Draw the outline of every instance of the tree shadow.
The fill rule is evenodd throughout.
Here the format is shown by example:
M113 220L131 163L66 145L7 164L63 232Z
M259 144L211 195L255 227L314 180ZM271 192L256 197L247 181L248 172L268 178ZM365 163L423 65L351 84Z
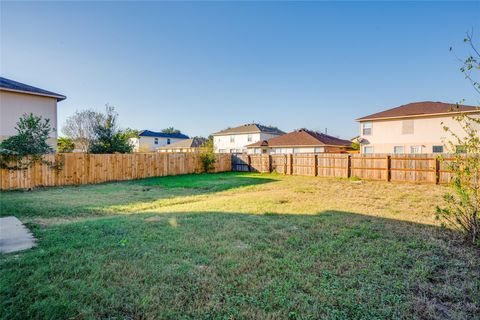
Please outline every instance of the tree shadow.
M66 291L62 284L71 273L73 278L76 273L61 270L69 270L71 264L84 266L82 282L101 278L110 279L104 285L110 287L117 300L99 290L94 304L87 298L75 302L84 309L102 310L104 300L111 315L120 310L127 312L125 316L140 318L146 314L162 319L162 309L154 306L162 305L170 316L226 318L230 315L242 315L247 318L292 318L292 314L302 318L350 319L393 318L423 318L440 319L475 318L480 307L480 256L477 249L463 244L454 232L445 233L435 226L364 215L352 212L326 211L310 215L268 213L260 215L215 211L209 212L145 213L104 217L59 225L33 231L40 233L38 247L26 253L25 265L7 277L9 282L30 277L28 269L48 264L50 269L38 268L39 272L46 272L45 277L35 272L36 286L43 281L58 292L51 292L54 296ZM31 292L27 281L23 292L12 290L10 299L21 304L24 292ZM50 283L48 273L57 272L65 277ZM138 296L155 301L152 305L142 306L138 300ZM88 297L92 289L85 285L86 290L81 297ZM183 297L184 303L176 304L176 297ZM158 294L158 282L166 294ZM15 268L13 262L5 268Z

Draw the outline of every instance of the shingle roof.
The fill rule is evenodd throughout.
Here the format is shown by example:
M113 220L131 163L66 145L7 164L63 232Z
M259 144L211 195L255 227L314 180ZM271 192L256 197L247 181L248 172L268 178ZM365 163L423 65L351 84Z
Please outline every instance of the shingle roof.
M428 115L443 114L451 112L460 112L480 110L474 106L461 105L451 104L439 102L425 101L426 102L417 102L404 105L373 114L357 119L357 121L372 120L377 119L410 117L415 116Z
M167 145L163 146L157 149L165 149L186 148L198 148L202 146L206 141L206 139L204 138L203 138L196 137L192 138L180 141Z
M344 146L346 147L351 146L351 141L346 140L337 138L329 135L317 132L304 129L299 130L291 132L278 137L275 137L268 140L260 141L246 146L249 147L258 147L262 146L275 147L286 147L309 146L323 146L327 145L334 146Z
M28 85L18 82L2 77L0 77L0 90L8 91L21 92L36 95L51 97L56 98L58 102L66 99L66 96L49 91Z
M213 134L214 135L240 134L245 133L270 133L279 135L284 134L286 133L276 128L266 126L254 123L251 124L247 124L232 128L229 128Z
M139 132L139 136L148 137L153 137L172 138L183 139L187 139L190 138L186 135L182 134L172 134L157 132L152 131L148 130L142 130Z

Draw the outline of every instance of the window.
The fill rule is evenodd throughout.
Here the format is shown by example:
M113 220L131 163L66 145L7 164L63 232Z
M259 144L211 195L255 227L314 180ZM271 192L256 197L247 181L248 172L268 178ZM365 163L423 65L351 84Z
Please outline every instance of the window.
M261 154L261 149L259 148L255 148L255 154Z
M231 135L230 138L230 143L234 143L235 141L235 136Z
M365 122L363 123L362 124L362 134L365 135L371 135L372 133L372 122Z
M404 147L402 146L394 146L394 154L404 154Z
M454 152L459 153L467 153L467 151L466 146L462 145L458 145L457 147L456 145L456 151Z
M411 154L420 154L422 151L422 147L420 146L411 146Z
M323 147L315 147L314 152L317 153L321 153L325 152L325 148Z
M170 138L167 139L167 144L170 144L171 142Z
M363 149L363 153L366 154L372 154L374 151L373 146L364 146Z
M433 146L432 148L432 152L435 153L443 153L443 146Z
M403 120L402 123L402 134L413 134L414 132L414 121L412 120Z
M154 138L154 144L158 145L159 141L158 138Z
M247 139L248 142L252 142L252 135L250 134L248 134Z

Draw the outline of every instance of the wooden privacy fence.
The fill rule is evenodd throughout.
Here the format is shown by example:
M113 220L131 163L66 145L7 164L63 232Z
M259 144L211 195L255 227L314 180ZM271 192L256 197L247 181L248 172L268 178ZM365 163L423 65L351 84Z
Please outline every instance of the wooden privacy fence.
M57 186L91 184L113 181L118 181L153 177L203 172L200 154L196 153L143 153L121 154L100 154L66 153L48 155L44 156L44 160L60 164L62 169L56 169L46 164L38 162L25 170L16 170L0 169L0 190L25 189L43 186ZM231 171L231 154L217 154L214 172Z
M380 154L367 155L355 154L284 154L272 155L265 154L257 155L249 155L243 154L232 156L232 171L278 172L282 174L330 177L357 177L361 179L370 180L400 181L422 183L448 183L451 177L447 167L452 158L445 157L441 162L435 154L416 154L402 155Z

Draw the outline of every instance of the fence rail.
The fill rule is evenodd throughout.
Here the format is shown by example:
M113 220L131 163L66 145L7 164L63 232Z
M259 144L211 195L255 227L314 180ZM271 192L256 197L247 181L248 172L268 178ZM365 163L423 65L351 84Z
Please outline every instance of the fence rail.
M232 170L237 171L272 172L291 175L298 175L332 177L356 177L367 180L377 180L443 184L450 182L451 174L447 168L450 158L446 158L441 162L435 154L402 155L380 154L371 155L351 154L313 154L249 155L244 154L232 156Z
M45 161L62 165L60 169L53 168L45 163L37 162L26 170L16 170L0 169L0 190L26 189L44 186L57 186L91 184L113 181L131 180L151 177L195 173L202 172L202 165L199 153L144 153L122 154L100 154L66 153L43 156ZM231 171L231 154L216 154L215 172Z

